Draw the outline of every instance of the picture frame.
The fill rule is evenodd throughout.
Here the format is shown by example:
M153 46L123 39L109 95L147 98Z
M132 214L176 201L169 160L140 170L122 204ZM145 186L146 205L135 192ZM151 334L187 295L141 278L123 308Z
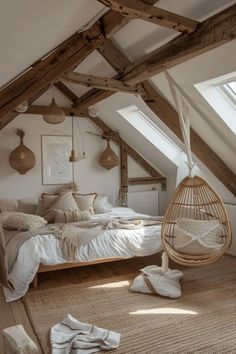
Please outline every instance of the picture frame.
M41 151L42 173L42 185L59 185L68 183L73 180L73 167L71 162L69 162L69 159L72 147L72 136L56 135L41 135Z

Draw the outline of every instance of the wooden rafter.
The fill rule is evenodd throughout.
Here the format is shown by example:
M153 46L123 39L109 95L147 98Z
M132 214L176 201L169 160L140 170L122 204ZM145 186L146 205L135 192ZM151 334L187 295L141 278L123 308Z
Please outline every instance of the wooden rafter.
M35 114L42 115L47 114L51 112L49 106L39 105L30 105L28 109L25 113L26 114ZM79 117L85 117L89 114L88 113L86 109L82 109L71 107L60 107L64 112L66 116L70 116L73 115Z
M3 117L5 119L0 120L0 130L2 129L18 116L20 113L16 111L12 111ZM34 102L50 88L50 85L48 85L45 87L36 94L29 99L28 102L30 106L33 102Z
M111 40L109 42L105 36L100 36L101 40L102 40L101 44L98 49L97 47L98 52L102 55L111 66L116 70L118 74L122 74L130 63L128 62L126 57L120 50L116 50L116 47Z
M120 74L122 74L122 68L126 68L127 67L131 64L127 57L115 46L115 45L112 41L105 38L103 38L100 52L103 56L106 61ZM114 92L95 89L93 89L81 96L80 100L81 100L79 105L83 108L88 107L97 103L111 96ZM108 48L106 49L108 50L103 50L104 47ZM117 77L116 75L115 78Z
M192 128L191 131L191 144L193 152L225 186L236 196L236 177L232 171L229 168L215 153L200 137ZM146 92L146 97L143 98L145 102L153 111L165 124L178 138L182 140L182 135L180 127L177 113L168 101L157 92L151 85L148 81L143 82L143 86ZM101 98L104 91L100 90L96 94ZM116 47L115 53L120 50ZM89 102L92 103L92 95ZM127 58L127 62L126 65L130 64ZM114 52L112 57L115 57Z
M0 120L6 114L13 110L22 102L35 94L45 87L49 83L53 81L66 70L70 69L73 65L78 64L86 58L100 43L99 37L100 31L100 26L94 25L90 31L87 31L82 34L76 34L66 41L50 54L38 62L17 79L0 91Z
M136 84L145 80L156 74L162 72L167 69L184 62L208 51L224 44L236 38L236 5L232 5L232 6L213 16L201 23L199 25L196 31L190 34L184 34L173 39L163 46L157 49L145 57L131 64L129 68L126 69L126 72L122 79L129 84Z
M110 38L127 24L129 23L130 19L121 15L120 13L112 10L109 11L109 12L102 17L101 22L102 27L103 27L106 38ZM142 0L142 2L149 5L153 5L159 1L153 0Z
M191 148L194 154L198 157L201 162L205 164L214 175L236 196L236 176L229 168L200 136L191 128ZM143 84L147 94L147 98L144 100L151 109L165 124L179 139L183 140L181 130L179 124L178 114L175 110L153 87L150 83L146 82Z
M57 81L59 82L55 82L54 85L58 90L72 102L74 103L72 104L79 104L80 101L78 96L71 90L61 81Z
M175 14L163 9L147 4L146 5L143 1L137 0L98 0L103 4L109 7L115 11L121 13L121 15L130 19L141 19L147 21L184 33L190 33L196 30L198 22L180 15Z
M116 92L123 92L127 93L140 95L144 95L144 91L141 85L128 85L119 80L101 77L100 76L90 75L80 73L69 71L68 71L61 75L61 79L64 80L75 83L83 85L87 87L99 88L99 89L115 91Z

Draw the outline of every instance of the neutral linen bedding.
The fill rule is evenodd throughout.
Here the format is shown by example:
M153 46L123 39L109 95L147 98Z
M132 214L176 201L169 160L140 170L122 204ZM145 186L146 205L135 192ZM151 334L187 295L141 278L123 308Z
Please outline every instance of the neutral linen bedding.
M113 229L105 231L95 238L84 244L75 252L75 262L82 262L91 261L102 258L128 258L136 256L146 256L161 251L162 247L160 236L161 225L153 225L148 227L131 230L123 229ZM15 288L14 293L4 287L5 298L8 302L18 299L26 293L30 284L34 277L40 264L51 265L66 263L68 260L64 258L60 245L60 241L51 233L46 235L38 235L27 240L20 246L17 258L13 266L9 275L9 280ZM117 218L134 218L145 217L145 215L135 213L132 209L126 208L113 208L104 214L94 215L92 219Z

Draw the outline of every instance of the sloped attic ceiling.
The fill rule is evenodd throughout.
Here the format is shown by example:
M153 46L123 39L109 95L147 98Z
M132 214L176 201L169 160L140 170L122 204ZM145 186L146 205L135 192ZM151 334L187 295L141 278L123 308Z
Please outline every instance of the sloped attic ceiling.
M0 83L0 87L19 74L33 63L59 45L83 26L100 11L105 7L98 2L93 0L57 0L41 1L23 0L19 1L9 0L1 0L0 23L0 35L1 51L0 64L1 70Z
M19 6L14 13L14 17L15 21L9 30L5 23L5 29L0 33L4 33L4 54L0 60L0 64L4 69L4 74L1 78L3 84L23 70L34 61L46 54L49 50L53 48L72 34L82 25L83 25L104 7L97 1L67 1L69 2L60 1L50 0L46 15L43 6L24 0ZM133 20L128 23L111 38L111 41L122 50L128 58L132 60L141 58L172 38L179 34L163 27L139 20ZM211 0L195 0L190 2L187 0L179 0L177 7L177 2L173 0L160 0L157 4L158 7L172 11L181 15L188 16L197 20L202 20L210 16L235 3L235 1ZM99 74L103 76L111 77L115 72L113 68L104 60L98 52L92 52L75 70L78 72ZM78 85L65 83L79 96L83 95L89 89ZM14 7L12 1L4 3L3 17L7 18L11 8ZM46 93L37 103L46 104L50 101L50 93ZM63 105L69 106L70 102L64 98L61 94L57 94ZM8 40L13 32L16 32L16 38L13 43ZM153 81L171 102L171 99L166 94L154 79ZM219 155L224 159L224 154ZM33 28L29 32L28 28ZM8 59L13 58L12 62Z

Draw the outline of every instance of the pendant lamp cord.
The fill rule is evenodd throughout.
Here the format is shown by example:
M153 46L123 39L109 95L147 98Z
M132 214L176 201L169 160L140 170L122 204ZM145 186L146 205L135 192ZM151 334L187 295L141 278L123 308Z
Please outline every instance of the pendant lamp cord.
M173 98L176 105L179 117L179 121L181 130L183 137L184 142L186 149L187 161L186 163L188 167L189 171L189 177L192 177L192 171L195 164L193 161L192 156L190 140L190 115L189 106L178 88L177 84L170 74L166 71L165 72L165 73L170 89Z

